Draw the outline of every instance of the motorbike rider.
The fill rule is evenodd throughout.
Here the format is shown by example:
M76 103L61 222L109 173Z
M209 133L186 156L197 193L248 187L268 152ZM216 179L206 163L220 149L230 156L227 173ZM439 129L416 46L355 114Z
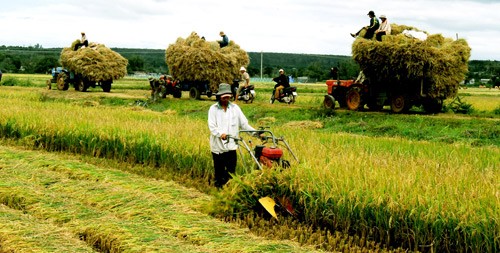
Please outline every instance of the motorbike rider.
M240 69L241 76L239 82L239 86L236 95L234 99L235 102L238 101L239 93L240 95L241 90L249 86L250 84L250 77L248 73L246 71L245 67L242 66Z
M275 99L279 99L281 91L282 90L285 88L290 87L289 80L285 73L283 69L280 69L279 72L280 75L277 77L273 78L273 81L277 83L274 87L275 89L275 93L274 95Z

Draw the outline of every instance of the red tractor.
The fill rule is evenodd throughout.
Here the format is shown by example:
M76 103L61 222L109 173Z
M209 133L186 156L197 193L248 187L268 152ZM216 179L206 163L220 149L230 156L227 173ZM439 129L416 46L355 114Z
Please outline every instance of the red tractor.
M369 110L376 111L380 110L386 105L390 106L391 111L395 113L407 112L413 106L423 106L425 111L429 113L436 113L441 111L443 103L443 98L435 98L428 95L431 88L429 84L422 79L420 80L412 80L412 82L387 84L383 83L373 83L366 79L362 73L356 80L327 80L326 84L328 87L328 94L324 97L323 106L326 108L334 109L336 100L342 108L346 108L350 110L360 110L367 106Z

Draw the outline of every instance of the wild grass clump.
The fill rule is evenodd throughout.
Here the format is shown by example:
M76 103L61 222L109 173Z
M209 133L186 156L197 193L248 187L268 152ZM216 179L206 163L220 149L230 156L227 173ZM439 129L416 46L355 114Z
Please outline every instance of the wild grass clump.
M466 114L470 114L474 112L474 108L473 108L472 104L468 103L464 101L459 97L457 95L457 97L443 107L443 111L451 111L455 113Z
M2 79L2 86L15 86L30 87L34 85L32 81L29 79L23 80L17 79L19 78L13 77L8 76L3 78Z
M493 113L496 115L500 115L500 106L499 106L497 107L493 110Z

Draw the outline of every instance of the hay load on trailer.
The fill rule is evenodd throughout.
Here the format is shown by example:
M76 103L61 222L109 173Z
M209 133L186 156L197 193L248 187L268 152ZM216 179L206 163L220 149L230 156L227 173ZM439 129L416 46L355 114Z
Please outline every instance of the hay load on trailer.
M201 38L193 31L187 38L178 38L174 44L170 44L166 50L166 55L165 59L171 74L175 79L180 81L181 88L185 91L189 91L190 97L199 99L200 95L206 95L209 97L217 92L220 83L225 83L232 84L234 79L240 76L239 70L242 65L246 67L249 63L249 59L248 54L237 45L234 41L230 41L228 46L221 48L216 41L207 41Z
M63 49L60 57L60 61L64 69L62 72L58 73L57 82L58 89L67 90L70 83L74 85L75 89L81 91L85 91L90 87L101 86L104 92L110 92L112 81L124 77L127 73L128 60L123 57L119 54L108 48L104 44L91 43L88 47L84 47L74 50L75 46L81 40L76 40L71 46Z
M392 35L384 36L382 41L370 40L359 38L354 41L352 47L353 58L359 65L366 78L370 94L359 94L359 103L357 103L358 97L354 97L354 107L366 104L371 108L380 108L384 105L390 105L393 112L399 112L407 110L414 105L423 105L427 112L436 112L441 110L443 100L456 96L460 82L463 81L468 70L468 63L470 55L470 48L464 39L457 39L445 38L440 34L430 35L413 27L392 24ZM417 38L417 36L412 36L412 32L418 32L425 35L426 39ZM363 87L359 87L357 91L361 92ZM349 93L346 98L349 100Z

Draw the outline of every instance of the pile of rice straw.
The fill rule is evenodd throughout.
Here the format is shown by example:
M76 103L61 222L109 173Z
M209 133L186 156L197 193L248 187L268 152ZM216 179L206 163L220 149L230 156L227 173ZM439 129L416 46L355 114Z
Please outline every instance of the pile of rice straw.
M249 63L249 58L247 53L231 40L228 46L221 48L217 41L206 41L202 39L193 31L186 39L182 38L178 38L174 44L170 44L166 50L166 62L172 76L176 79L183 81L208 81L212 92L216 92L220 83L226 83L231 84L234 79L240 76L239 70L242 66L246 67Z
M463 39L454 40L450 38L445 38L440 34L430 35L413 27L391 24L392 34L387 36L383 36L382 43L374 39L369 40L359 37L353 42L352 49L353 58L359 65L364 74L374 85L405 86L415 91L423 79L426 94L432 97L443 99L456 96L459 84L463 80L468 71L468 63L471 50L467 42ZM409 36L406 31L421 32L427 35L427 39L423 40Z
M70 48L63 48L60 58L61 63L63 67L75 73L80 74L85 78L89 80L98 82L118 79L125 76L127 73L128 60L112 50L101 44L92 43L87 47L80 48L75 51L73 50L76 43L80 43L80 40L76 40Z

